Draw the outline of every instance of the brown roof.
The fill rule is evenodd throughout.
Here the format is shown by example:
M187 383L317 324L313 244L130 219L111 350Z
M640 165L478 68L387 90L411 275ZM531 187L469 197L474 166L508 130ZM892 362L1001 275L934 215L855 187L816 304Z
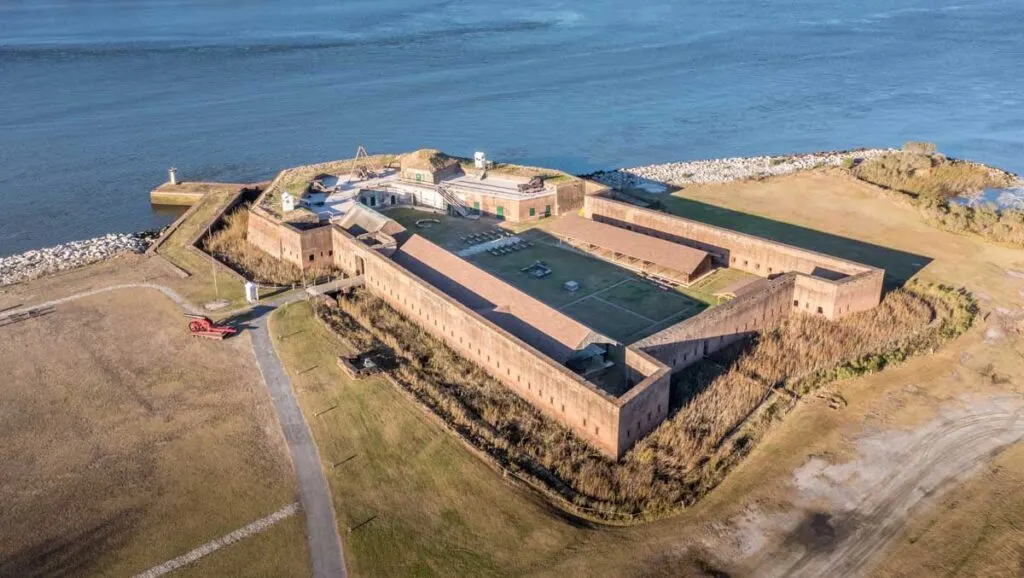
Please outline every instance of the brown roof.
M403 267L461 303L560 363L564 363L573 352L595 341L611 341L565 315L431 242L418 234L413 234L392 257Z
M689 275L694 273L708 255L706 252L683 245L596 221L570 214L559 218L549 229L556 235L584 242Z

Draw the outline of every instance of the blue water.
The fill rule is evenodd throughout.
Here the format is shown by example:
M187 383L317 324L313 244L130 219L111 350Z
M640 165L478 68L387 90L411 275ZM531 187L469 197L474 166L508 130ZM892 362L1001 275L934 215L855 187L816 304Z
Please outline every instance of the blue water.
M944 152L1024 172L1024 8L1021 0L864 0L857 2L812 0L586 1L269 0L242 2L198 0L0 0L0 255L117 230L135 230L163 223L170 217L150 211L146 191L164 180L169 164L191 179L256 180L289 165L351 156L360 142L373 151L404 151L428 145L466 156L483 149L493 159L554 166L575 172L672 160L869 146L896 146L909 139L936 141Z

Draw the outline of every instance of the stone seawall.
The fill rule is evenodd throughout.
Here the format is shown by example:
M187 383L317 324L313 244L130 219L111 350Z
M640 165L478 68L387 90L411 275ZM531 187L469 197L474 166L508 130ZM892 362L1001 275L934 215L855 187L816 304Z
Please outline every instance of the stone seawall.
M597 172L586 177L616 188L642 188L646 185L671 184L723 183L741 179L775 176L821 167L839 167L850 159L866 159L894 152L896 149L865 149L848 151L838 151L778 156L743 157L669 163Z
M158 232L151 231L136 233L113 233L90 239L70 242L52 247L28 251L20 254L0 258L0 286L9 285L38 278L49 274L73 269L108 259L126 252L143 253L158 236Z

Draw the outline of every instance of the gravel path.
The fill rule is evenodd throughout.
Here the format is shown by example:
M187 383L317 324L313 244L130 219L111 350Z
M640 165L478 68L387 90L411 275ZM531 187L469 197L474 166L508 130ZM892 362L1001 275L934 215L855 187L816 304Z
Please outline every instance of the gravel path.
M240 540L263 531L277 523L293 515L299 511L299 503L293 503L272 514L247 525L226 535L206 543L180 556L152 568L135 576L135 578L155 578L172 572L193 563L201 558L213 553Z

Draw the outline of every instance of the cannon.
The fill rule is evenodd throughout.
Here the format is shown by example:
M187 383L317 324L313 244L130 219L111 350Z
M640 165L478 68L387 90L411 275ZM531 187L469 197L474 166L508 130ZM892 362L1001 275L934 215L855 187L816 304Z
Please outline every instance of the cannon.
M229 326L216 323L206 316L193 314L185 314L189 320L188 325L189 330L193 336L219 340L229 336L235 335L238 331L236 328Z

